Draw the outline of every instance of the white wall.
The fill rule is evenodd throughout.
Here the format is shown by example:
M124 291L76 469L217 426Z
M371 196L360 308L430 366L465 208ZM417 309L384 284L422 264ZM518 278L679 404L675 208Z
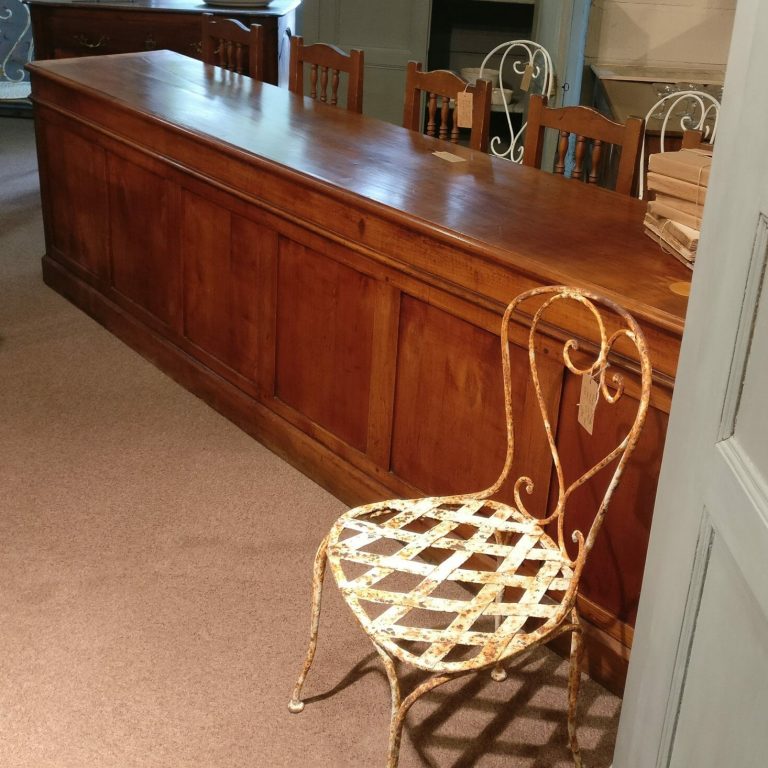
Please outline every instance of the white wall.
M587 63L674 66L684 65L702 69L724 67L727 59L736 0L594 0L591 13L585 53Z

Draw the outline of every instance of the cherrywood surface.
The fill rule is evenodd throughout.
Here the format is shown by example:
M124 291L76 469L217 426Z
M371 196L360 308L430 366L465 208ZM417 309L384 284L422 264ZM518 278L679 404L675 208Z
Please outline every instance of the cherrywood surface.
M185 257L183 296L184 335L195 345L246 379L251 379L257 367L263 330L263 322L252 296L264 293L264 278L261 266L264 254L272 251L276 245L276 236L273 231L241 217L232 217L227 209L195 194L185 192L183 225L181 231L182 247Z
M49 80L85 97L93 92L122 110L108 125L119 134L131 129L122 112L127 111L150 118L156 116L191 134L189 145L177 147L182 160L191 161L197 152L205 149L217 159L221 171L233 169L232 160L269 167L275 178L309 181L308 197L300 206L307 220L344 237L359 230L361 222L348 215L330 221L320 206L312 205L314 192L343 203L353 202L366 211L376 208L380 216L396 220L408 216L412 228L443 243L470 248L491 265L516 268L552 283L569 281L616 297L635 315L680 336L687 300L669 290L669 283L690 279L690 273L652 244L642 232L643 203L590 186L574 190L568 182L530 168L513 168L481 153L451 145L450 150L468 162L449 164L433 156L432 151L448 145L380 121L335 111L248 79L236 84L221 81L191 60L162 50L139 56L101 57L97 66L75 60L34 63L30 71L48 73ZM429 267L445 259L426 251L418 261ZM259 180L237 179L245 194L253 189ZM465 275L461 263L445 266ZM216 110L208 108L211 97L217 100ZM151 90L143 84L154 79ZM505 293L494 292L501 301Z
M405 90L403 126L418 131L423 129L430 136L448 140L455 143L459 141L458 109L450 105L456 105L459 93L467 93L472 95L471 121L469 146L481 152L488 152L492 87L489 81L482 80L471 86L465 80L451 71L443 70L423 71L421 62L410 61L407 66ZM422 107L422 94L426 103Z
M344 73L346 80L346 106L348 110L361 113L363 104L364 52L358 49L353 49L348 53L335 46L319 43L307 46L301 36L292 36L290 43L289 87L292 92L301 95L305 94L304 80L305 69L309 67L309 96L333 106L337 105L342 84L340 74Z
M647 335L655 370L651 428L606 523L607 540L579 603L586 620L590 670L616 691L622 687L686 304L669 286L691 278L684 267L654 246L642 233L643 202L569 181L302 97L246 77L222 78L220 70L168 51L32 63L31 67L46 238L44 278L54 287L228 417L349 503L399 496L477 490L499 470L503 445L498 332L500 314L509 298L534 285L563 282L609 295L634 313ZM524 414L517 422L520 469L537 476L535 509L546 509L550 462L529 389L518 384L512 395ZM542 382L557 430L558 409L577 407L561 360L546 348ZM587 349L592 332L580 316L554 314L548 336L554 341L576 335ZM627 379L627 397L637 397L632 356L618 348L615 363ZM510 332L514 361L523 363L527 336L517 325ZM579 459L580 436L563 430L557 442ZM447 148L465 162L448 164L432 153Z
M110 261L109 279L113 289L165 327L179 330L181 322L180 290L182 274L179 248L173 246L175 240L173 223L177 220L177 190L163 177L161 169L144 167L112 153L107 155L107 174L111 181L107 189L110 217L109 245ZM137 226L136 211L142 211L141 225Z
M576 180L585 180L593 185L598 183L609 145L621 148L614 188L616 192L631 196L635 186L639 155L643 134L644 122L641 118L630 117L622 124L613 121L591 108L583 106L551 108L546 105L546 98L540 95L532 95L529 101L523 161L526 165L541 167L545 128L557 129L559 136L554 169L556 174L563 174L571 135L575 136L574 166L571 177ZM590 155L591 162L587 165L585 161L587 139L593 140Z
M234 18L246 26L257 22L262 28L262 47L258 61L259 78L274 84L288 83L288 65L289 37L295 29L295 14L302 0L272 0L268 6L254 7L220 7L190 0L134 0L130 2L101 0L96 4L91 0L64 2L60 0L25 0L30 7L35 59L46 59L87 56L166 49L202 59L201 17L204 12L219 18Z
M277 314L279 319L276 354L275 397L363 453L366 449L368 430L367 420L371 381L371 339L374 321L374 280L337 261L294 242L282 240L279 246L278 301Z

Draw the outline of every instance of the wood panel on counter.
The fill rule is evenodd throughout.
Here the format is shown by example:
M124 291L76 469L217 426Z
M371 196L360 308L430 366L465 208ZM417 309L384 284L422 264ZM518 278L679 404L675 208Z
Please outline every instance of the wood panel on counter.
M601 189L592 189L452 145L464 162L448 164L431 153L446 146L421 134L320 104L242 77L223 83L215 69L168 51L40 63L31 65L46 236L44 280L237 424L351 504L389 497L478 490L494 480L503 461L505 443L498 321L508 300L534 284L565 283L607 294L634 313L648 337L656 378L648 427L617 495L585 576L581 606L587 625L589 665L593 675L620 691L627 663L686 302L668 286L690 279L683 266L657 249L642 233L643 204ZM532 508L546 511L552 480L549 452L531 388L522 377L514 383L519 468L535 478ZM559 414L577 408L578 393L558 357L545 348L541 380L557 426ZM557 438L567 468L606 444L598 413L595 447L574 426L560 428ZM575 335L588 345L592 330L586 316L557 317L551 338ZM526 365L527 333L517 324L511 330L513 364ZM616 356L632 397L633 360Z

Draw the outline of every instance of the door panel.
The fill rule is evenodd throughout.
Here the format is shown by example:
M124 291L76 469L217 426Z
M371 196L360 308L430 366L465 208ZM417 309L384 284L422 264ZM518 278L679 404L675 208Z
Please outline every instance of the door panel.
M759 466L768 466L768 410L765 406L768 377L768 301L765 297L765 287L763 283L760 293L763 298L755 317L754 329L750 328L750 342L749 359L742 388L739 412L745 414L741 419L737 413L734 438L739 442L746 454L751 456ZM764 273L766 259L764 257L756 266ZM766 225L763 221L760 236L766 240ZM759 244L764 247L764 243Z
M766 756L754 735L765 731L765 717L768 710L768 642L768 623L764 612L744 578L740 565L719 535L714 534L692 648L670 768L712 765L737 765L741 768L763 768ZM738 717L728 718L728 727L715 727L722 721L723 710L738 712Z
M277 238L276 233L190 192L185 192L183 204L184 316L184 334L189 340L250 381L256 381L260 339L265 331L260 325L260 302L255 298L266 292L262 281L264 261L275 257Z
M504 464L506 445L506 427L499 337L462 319L410 297L404 297L401 303L396 392L392 445L392 471L427 494L465 493L482 490L495 482ZM515 437L518 448L508 482L497 498L514 503L513 484L518 475L529 475L534 481L534 493L525 499L530 512L544 515L552 464L543 423L529 376L513 376L512 400L515 405ZM542 355L539 360L539 372L543 395L549 404L552 424L556 430L563 366ZM510 346L512 370L528 371L528 348Z
M52 244L58 256L70 260L97 279L108 279L109 263L107 232L103 222L109 220L109 205L107 189L106 155L102 147L71 131L61 127L54 129L47 122L41 129L41 140L52 148L47 154L50 203L50 225Z
M361 452L365 452L368 438L368 409L371 387L373 336L377 293L374 280L320 253L288 239L281 238L279 242L277 301L277 328L275 396L284 403Z
M112 269L112 286L118 293L132 301L166 325L178 330L181 322L181 289L178 241L175 225L178 221L176 203L177 187L159 174L111 153L109 157L109 201L112 212L111 247Z

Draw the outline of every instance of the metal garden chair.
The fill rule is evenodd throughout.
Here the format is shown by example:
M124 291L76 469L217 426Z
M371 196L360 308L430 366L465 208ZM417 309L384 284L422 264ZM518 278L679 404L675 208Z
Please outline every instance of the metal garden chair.
M529 649L571 631L568 716L569 742L576 766L582 765L576 731L576 706L580 681L581 627L576 607L580 577L608 506L644 424L650 394L651 368L643 334L631 315L609 300L564 286L536 288L520 295L506 308L500 332L508 441L505 465L498 480L490 488L471 494L405 500L395 499L360 506L341 516L321 543L314 564L310 644L288 708L296 714L305 708L300 695L316 649L322 584L328 562L342 594L383 661L392 690L388 768L397 768L403 723L410 707L424 694L460 676L488 669L497 681L506 678L505 663ZM626 377L610 366L618 345L621 356L632 358L638 371L632 397L639 403L630 424L621 420L619 443L600 461L571 482L566 482L551 419L539 381L537 359L545 343L572 375L592 378L599 398L611 407L624 395ZM530 372L553 461L556 484L550 495L549 515L542 519L527 511L524 495L533 493L533 481L525 474L513 483L514 506L491 499L506 484L515 456L509 340L509 325L520 322L521 310L526 311ZM588 531L572 530L572 555L567 544L566 511L572 493L608 467L613 469ZM575 313L592 326L591 343L552 333L552 318L573 317ZM414 666L431 675L405 697L401 692L395 662ZM426 613L434 620L413 619ZM406 589L397 580L411 583Z
M526 127L527 97L536 93L550 99L554 92L555 75L551 57L546 48L530 40L521 39L506 42L497 46L488 53L481 64L479 78L488 77L487 73L498 71L501 94L500 104L493 106L494 111L504 111L509 136L493 136L490 141L490 154L522 164L523 154L523 139ZM522 123L518 129L513 119L513 114L520 114Z
M658 100L649 110L645 119L646 133L650 127L655 130L658 124L660 139L659 152L665 152L665 140L669 129L682 133L682 148L695 148L704 144L714 144L717 132L720 107L720 101L709 92L697 90L674 90ZM646 140L644 133L640 156L640 172L638 190L638 197L642 199L645 193Z

